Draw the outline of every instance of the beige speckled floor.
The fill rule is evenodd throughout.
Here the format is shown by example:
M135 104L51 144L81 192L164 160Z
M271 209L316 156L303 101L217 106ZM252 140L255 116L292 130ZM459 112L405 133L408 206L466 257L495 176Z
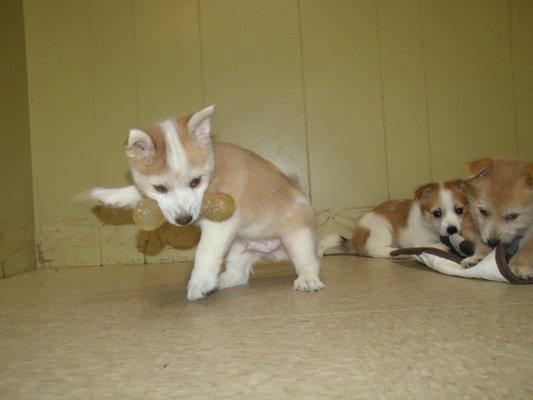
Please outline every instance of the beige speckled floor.
M190 265L127 266L39 270L0 281L0 399L149 399L228 398L317 399L340 398L367 399L533 399L533 287L486 282L443 276L409 263L398 264L388 261L336 256L325 258L322 277L328 288L319 294L300 294L292 291L293 271L285 264L258 267L250 285L216 293L201 302L189 303L183 297Z

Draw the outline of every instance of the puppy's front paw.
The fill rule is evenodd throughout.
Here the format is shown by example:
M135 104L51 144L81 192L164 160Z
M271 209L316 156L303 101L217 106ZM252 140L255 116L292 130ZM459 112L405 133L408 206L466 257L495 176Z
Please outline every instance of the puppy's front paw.
M94 187L96 188L92 188L89 192L89 196L93 199L98 201L102 203L107 203L109 195L107 189L98 187Z
M478 264L483 258L483 257L475 255L473 255L462 260L461 264L463 268L468 268Z
M142 196L138 189L133 185L120 188L103 188L97 187L90 190L89 194L91 198L98 201L104 205L114 207L132 207L142 199Z
M516 256L510 262L509 266L513 274L522 279L526 279L533 278L533 266L526 264L528 260L524 260L524 257Z
M207 294L215 289L217 283L215 278L199 276L195 276L190 279L188 286L187 299L191 301L198 300L204 298Z
M316 275L310 275L302 274L295 280L294 284L294 288L296 291L307 292L313 292L322 290L325 286Z

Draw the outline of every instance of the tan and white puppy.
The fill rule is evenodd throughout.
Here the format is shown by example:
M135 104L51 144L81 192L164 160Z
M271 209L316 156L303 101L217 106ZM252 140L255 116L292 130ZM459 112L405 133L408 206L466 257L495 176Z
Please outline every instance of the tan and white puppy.
M449 249L440 241L440 237L454 235L461 232L463 223L466 217L467 198L464 192L465 186L461 181L450 181L442 183L431 183L418 188L415 192L413 200L393 200L385 202L364 215L359 221L352 238L348 240L338 235L331 235L324 238L319 244L319 252L322 253L329 248L338 247L343 253L382 258L391 258L390 253L400 248L417 247L432 247L447 250Z
M470 189L469 200L472 214L479 230L482 240L490 246L494 247L501 243L508 245L518 242L518 250L509 263L511 269L519 278L533 278L533 163L523 161L482 159L467 164L467 168L470 178L467 182Z
M145 196L157 201L167 221L176 225L185 225L198 222L202 233L195 257L194 266L188 286L188 300L200 299L216 288L222 289L247 283L254 263L264 259L281 260L289 258L294 264L298 276L294 283L294 288L299 291L315 291L323 289L323 285L319 278L320 263L316 248L314 213L308 198L296 185L273 164L252 152L230 144L214 143L211 138L211 120L215 107L210 106L190 116L177 119L170 119L143 130L131 129L125 149L135 185L122 188L96 188L91 191L92 196L107 206L122 207L132 207ZM213 222L201 217L202 198L209 192L223 192L231 195L235 199L236 211L231 218L222 222ZM219 277L220 268L227 252L226 269Z

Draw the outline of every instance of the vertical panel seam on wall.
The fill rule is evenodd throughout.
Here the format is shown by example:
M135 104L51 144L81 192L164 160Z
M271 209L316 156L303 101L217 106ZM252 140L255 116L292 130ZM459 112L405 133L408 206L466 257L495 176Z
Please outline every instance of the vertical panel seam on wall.
M422 15L421 6L421 0L418 0L417 4L418 8L418 16L420 36L421 40L422 54L422 60L424 83L424 92L426 107L426 129L428 149L429 156L428 158L429 164L429 168L431 181L435 180L434 179L433 172L432 159L430 127L430 109L428 89L427 67L426 50L426 46L424 36L425 32L424 31Z
M95 166L96 183L98 187L101 184L100 179L98 151L98 135L94 125L96 122L96 110L95 81L95 56L94 58L95 53L93 37L93 31L94 33L93 25L94 21L93 17L94 7L93 0L90 0L89 5L90 10L89 21L89 41L91 62L90 69L91 93L93 127ZM100 265L103 265L102 242L102 228L101 230L102 223L99 217L97 217L98 235L98 245L100 261Z
M304 65L303 35L302 27L301 8L301 4L300 0L297 0L298 22L299 37L300 51L300 66L302 82L302 101L303 109L304 125L305 141L306 163L308 186L309 198L312 203L312 187L311 178L310 155L309 145L308 122L307 103L306 80Z
M132 21L133 43L134 41L133 50L134 54L133 55L135 89L135 103L136 107L135 111L136 115L136 125L139 126L140 124L140 109L139 111L140 105L139 97L138 62L138 49L137 40L138 40L136 28L136 11L135 0L131 0L132 17Z
M378 5L378 0L374 0L375 15L376 21L376 35L378 58L378 71L380 83L380 100L382 120L382 125L384 144L385 177L386 181L386 185L387 199L390 199L389 165L388 154L388 145L386 125L385 105L384 96L384 88L382 68L381 43L380 30L380 23Z
M26 91L27 110L28 114L27 123L29 138L30 164L30 170L32 189L31 187L33 215L33 242L35 262L36 267L38 267L37 256L37 245L38 241L37 228L37 219L36 217L37 213L36 204L34 171L33 166L34 165L33 160L31 125L31 113L30 88L28 64L27 40L26 21L25 17L26 13L26 2L23 0L22 5L23 31L24 35L24 63Z
M509 53L510 61L512 92L513 111L514 123L515 134L516 152L517 157L521 156L520 155L520 141L518 123L518 112L517 107L516 88L516 84L513 55L514 57L514 51L512 35L512 11L511 0L508 0L507 3L508 20L509 40Z
M0 260L0 279L4 278L5 276L5 256L4 252L3 233L3 226L1 220L0 222L0 250L2 257Z
M202 107L206 107L206 96L205 75L204 62L203 51L202 28L202 14L201 9L202 7L201 0L197 0L198 35L199 37L199 51L200 73L201 84L202 98Z
M133 49L134 79L135 91L136 121L136 125L139 126L140 124L140 102L139 98L138 59L138 50L137 39L138 39L136 27L136 5L135 0L131 0L132 20L133 42ZM143 251L143 263L147 264L148 262L145 250Z

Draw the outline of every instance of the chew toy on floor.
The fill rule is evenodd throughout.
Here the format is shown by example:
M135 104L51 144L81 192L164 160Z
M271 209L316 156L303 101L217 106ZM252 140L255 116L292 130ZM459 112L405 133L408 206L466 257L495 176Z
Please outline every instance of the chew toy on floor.
M235 213L235 203L232 197L225 193L215 192L204 196L202 207L203 216L212 221L219 222L229 219ZM146 231L153 231L163 225L165 218L155 200L149 198L145 198L136 205L133 210L133 220L137 226Z
M462 258L458 255L434 248L409 248L396 250L391 253L392 256L409 255L414 259L424 264L431 269L449 275L471 278L484 279L494 281L518 284L527 284L533 283L533 279L524 280L516 277L511 271L508 264L508 254L506 254L506 246L500 245L476 265L466 269L461 266L461 262Z

